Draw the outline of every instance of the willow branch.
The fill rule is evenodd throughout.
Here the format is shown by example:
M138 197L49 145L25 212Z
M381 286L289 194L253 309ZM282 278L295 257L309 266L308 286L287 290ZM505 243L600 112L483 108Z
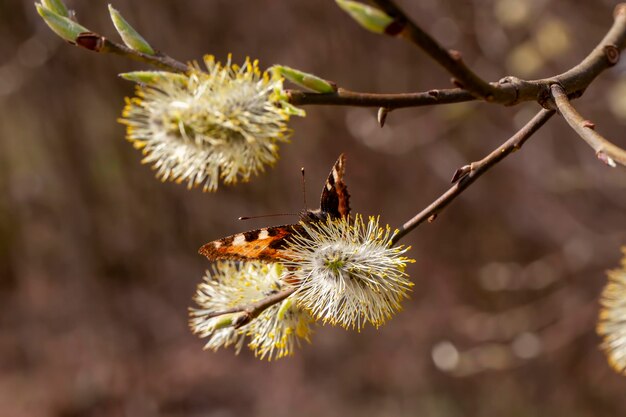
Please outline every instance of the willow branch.
M308 92L296 90L288 90L287 93L290 103L296 105L341 105L348 106L396 108L413 107L442 104L447 104L471 101L477 99L467 91L459 88L451 89L443 89L439 90L435 89L426 92L393 94L359 93L339 88L337 92L324 94Z
M595 124L587 119L583 118L573 106L562 87L555 83L551 88L553 98L557 108L561 114L570 126L595 152L598 158L610 166L615 167L616 162L626 167L626 151L615 145L603 137L594 130Z
M614 10L614 23L605 36L586 58L582 62L571 69L559 75L543 81L548 81L551 85L555 83L561 84L568 95L586 89L595 78L602 72L618 63L620 56L620 51L626 47L626 3L619 3Z
M459 169L454 175L453 179L454 185L432 203L402 226L394 237L393 243L397 243L402 238L426 220L433 222L437 215L477 179L499 162L515 151L521 148L526 141L551 118L556 111L552 110L542 109L523 127L504 143L480 161L474 162Z
M256 302L239 306L224 310L210 313L205 318L213 318L227 314L238 313L243 313L243 315L236 320L235 326L239 327L248 323L252 320L257 317L265 310L273 305L278 303L289 297L291 295L296 291L296 287L291 287L272 294Z
M189 71L189 66L158 51L155 55L146 54L132 49L122 44L114 42L99 34L91 32L80 33L76 39L76 45L91 51L101 53L112 53L118 55L137 61L149 64L168 71L184 73Z
M327 94L312 93L292 90L288 92L291 103L298 105L317 104L383 107L388 109L463 102L481 98L487 101L507 105L513 105L525 101L536 101L543 104L551 98L550 85L557 83L563 87L567 95L581 94L600 73L618 62L621 50L626 46L626 4L622 3L616 6L614 24L603 39L589 55L579 64L564 73L548 78L536 80L524 80L514 77L506 77L495 83L487 83L474 74L462 61L458 52L446 50L403 13L392 0L373 0L379 7L396 20L390 27L391 32L396 31L395 35L406 37L425 51L454 76L462 88L429 90L425 92L402 94L381 94L361 93L340 89L337 93ZM76 40L77 45L95 52L116 54L137 61L149 64L168 71L186 72L190 69L188 65L160 52L150 55L142 53L110 40L103 36L92 32L86 32L79 35Z
M464 88L432 90L427 92L404 94L378 94L354 92L341 89L336 93L328 94L313 93L293 90L289 91L290 103L297 105L343 105L373 107L378 106L391 109L405 107L455 103L474 100L476 95L490 102L506 105L513 105L528 101L536 101L543 105L551 99L550 86L556 83L562 86L568 96L580 95L600 73L613 66L619 61L620 53L626 46L626 3L622 3L615 8L613 24L605 36L591 52L577 65L561 74L539 80L525 80L510 76L505 77L496 83L489 83L491 96L476 94L476 89L459 79ZM374 0L390 17L405 16L390 0ZM428 46L434 42L437 47L427 47L438 51L436 57L450 54L429 37ZM463 66L454 70L463 72L467 68ZM451 63L448 58L441 58L443 62Z
M617 5L614 11L614 20L613 24L605 36L597 45L580 63L563 73L555 76L537 80L522 80L515 77L507 77L499 82L498 90L494 97L495 102L512 105L524 101L536 101L543 105L551 98L550 86L554 84L560 84L568 95L581 95L600 73L618 63L620 56L620 51L626 47L626 2ZM507 103L510 85L517 96L513 101ZM508 81L507 86L501 82Z
M439 64L455 77L455 82L476 97L491 101L496 91L496 87L483 80L465 65L459 52L445 49L433 38L408 17L392 0L374 0L374 3L378 5L385 13L394 19L394 22L387 27L386 33L393 36L401 37L416 45L424 51Z

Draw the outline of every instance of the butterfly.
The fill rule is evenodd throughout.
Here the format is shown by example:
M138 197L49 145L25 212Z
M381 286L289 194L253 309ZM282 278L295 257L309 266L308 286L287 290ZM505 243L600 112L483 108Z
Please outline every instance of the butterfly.
M280 261L285 259L285 255L281 252L285 247L287 239L296 233L304 233L304 228L299 224L286 225L263 228L240 233L207 243L199 249L199 253L211 260L229 259L242 260ZM316 210L304 210L300 215L300 221L310 223L326 220L329 215L331 219L347 218L350 212L348 191L343 179L345 164L345 157L342 153L333 166L322 190L320 201L320 208Z

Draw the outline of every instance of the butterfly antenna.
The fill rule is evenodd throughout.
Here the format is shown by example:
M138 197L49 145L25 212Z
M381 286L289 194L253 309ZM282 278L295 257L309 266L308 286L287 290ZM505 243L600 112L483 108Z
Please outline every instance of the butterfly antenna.
M305 168L303 167L301 168L302 182L302 189L303 197L304 209L306 212L308 205L307 206L306 196L306 187L305 172Z
M281 213L279 214L260 215L256 216L242 216L238 217L238 220L247 220L261 218L269 217L288 216L294 216L298 214L294 213Z

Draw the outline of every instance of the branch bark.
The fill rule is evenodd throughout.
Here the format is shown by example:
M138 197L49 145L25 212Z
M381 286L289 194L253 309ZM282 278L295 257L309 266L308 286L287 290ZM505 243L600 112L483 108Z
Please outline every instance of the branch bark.
M294 293L298 289L294 287L290 287L270 295L254 303L243 305L220 311L215 312L205 315L207 319L234 313L244 313L237 321L234 325L237 327L241 327L260 315L265 310L273 305L278 303L284 300Z
M581 95L600 73L613 66L619 61L620 53L626 46L626 2L615 7L614 23L603 39L598 44L580 63L563 73L547 78L535 80L525 80L512 76L508 76L495 83L489 83L489 93L480 82L481 87L472 87L473 83L462 77L464 73L473 74L464 66L452 65L448 58L441 58L443 51L448 54L440 45L432 46L433 38L422 48L439 63L448 62L444 68L459 79L464 88L431 90L437 92L440 97L438 100L428 98L429 92L405 94L382 94L360 93L340 89L337 93L329 94L310 93L299 91L289 91L290 102L297 105L321 104L330 105L342 105L395 108L454 103L473 100L478 97L486 101L509 106L528 101L536 101L545 107L551 99L550 85L560 84L568 96ZM391 0L375 0L376 4L393 17L399 15L406 17ZM410 23L422 32L415 24Z
M389 26L387 30L387 34L404 38L417 46L423 50L440 65L448 71L455 78L455 82L474 96L491 101L496 91L496 87L482 79L466 66L462 59L461 55L458 51L448 50L443 47L433 38L414 22L391 0L374 0L374 3L384 11L388 15L394 19L394 23Z
M435 89L426 92L393 94L358 93L339 88L337 92L324 94L308 92L296 90L288 90L287 93L290 103L296 105L336 105L370 107L384 107L392 109L464 102L471 101L476 99L472 94L465 90L459 88L453 89L443 89L439 90Z
M567 96L563 88L557 84L553 84L551 88L552 95L556 106L560 113L576 133L596 152L596 157L611 167L616 167L616 162L626 167L626 151L615 145L603 137L594 130L595 124L581 116L574 107Z
M515 151L521 148L526 141L550 119L556 111L552 110L542 109L523 127L504 143L480 161L474 162L459 169L455 174L453 178L454 185L432 203L402 226L394 237L393 244L397 243L398 241L426 220L433 221L437 215L477 179L499 162Z
M76 45L91 51L101 53L111 53L122 56L137 61L149 64L168 71L183 73L187 72L191 69L188 65L174 59L160 52L153 55L146 54L132 49L122 44L114 42L103 36L92 32L80 33L76 39Z

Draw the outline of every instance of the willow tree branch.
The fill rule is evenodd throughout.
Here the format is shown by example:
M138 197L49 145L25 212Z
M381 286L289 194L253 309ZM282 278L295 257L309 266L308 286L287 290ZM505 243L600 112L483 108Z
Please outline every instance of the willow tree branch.
M459 169L455 174L453 178L454 185L432 203L402 226L394 237L393 242L394 244L426 220L433 221L440 212L447 206L478 178L499 162L515 151L521 148L526 141L554 115L555 111L553 110L542 109L523 127L504 143L480 161L474 162Z
M76 39L76 45L91 51L101 53L111 53L122 56L137 61L149 64L168 71L183 73L187 72L191 69L188 65L174 59L158 51L154 56L134 50L123 45L110 40L103 36L92 32L80 33Z
M595 79L603 71L615 65L619 61L620 53L626 46L626 2L616 6L614 14L614 23L605 36L591 52L577 65L563 73L547 78L535 80L525 80L510 76L505 77L496 83L489 83L491 96L477 95L491 102L506 105L513 105L528 101L536 101L545 106L551 98L550 86L556 83L563 87L567 95L580 95ZM341 89L336 93L327 94L313 93L293 90L289 91L290 103L297 105L341 105L394 108L455 103L476 99L476 89L467 86L467 79L462 88L433 90L426 92L403 94L377 94L353 92ZM391 0L374 0L381 8L392 17L405 16ZM437 58L450 53L437 45L432 51L437 50ZM466 67L455 67L455 73L465 71ZM431 37L427 45L436 42ZM447 58L441 58L446 62L451 63ZM428 96L436 91L432 99Z
M615 167L617 162L626 167L626 151L615 145L603 137L594 130L595 124L587 119L583 118L573 106L562 87L557 84L553 84L551 89L555 104L560 113L572 128L595 152L598 158L610 166Z
M387 34L403 38L416 45L424 51L439 64L455 77L455 82L476 97L491 101L496 91L496 87L483 80L464 64L460 52L443 48L440 44L413 21L391 0L374 0L374 3L378 5L385 13L394 19L394 22L389 25L386 31Z
M273 305L283 301L295 292L297 288L293 287L288 288L272 294L256 302L239 306L224 310L215 312L205 315L206 318L213 318L227 314L240 313L245 313L240 317L238 318L234 324L237 327L243 326L261 314L265 310Z
M291 90L288 94L292 103L298 105L316 104L384 107L390 109L398 108L464 102L479 98L499 104L512 105L525 101L536 101L543 104L551 98L550 85L557 83L563 87L567 95L581 94L600 73L618 62L621 50L626 47L626 3L619 4L615 9L613 25L601 42L582 62L564 73L548 78L536 80L523 80L512 76L506 77L495 83L486 83L465 66L457 52L444 49L431 37L405 15L392 0L373 0L378 6L398 21L391 28L423 49L455 77L463 88L430 90L425 92L402 94L379 94L361 93L340 89L337 93L323 94ZM160 52L150 55L136 51L96 33L88 32L78 35L76 45L95 52L116 54L137 61L149 64L164 70L183 73L189 71L188 65Z
M618 63L620 56L620 51L626 47L626 3L619 3L614 10L614 23L605 36L586 58L582 62L571 69L561 74L546 80L551 85L555 83L562 85L568 95L586 89L595 78L602 72Z
M443 89L439 90L435 89L426 92L393 94L359 93L339 88L337 92L324 94L293 90L287 90L289 102L295 105L339 105L369 107L379 107L394 108L413 107L464 102L475 100L476 98L467 91L459 88L453 89Z

